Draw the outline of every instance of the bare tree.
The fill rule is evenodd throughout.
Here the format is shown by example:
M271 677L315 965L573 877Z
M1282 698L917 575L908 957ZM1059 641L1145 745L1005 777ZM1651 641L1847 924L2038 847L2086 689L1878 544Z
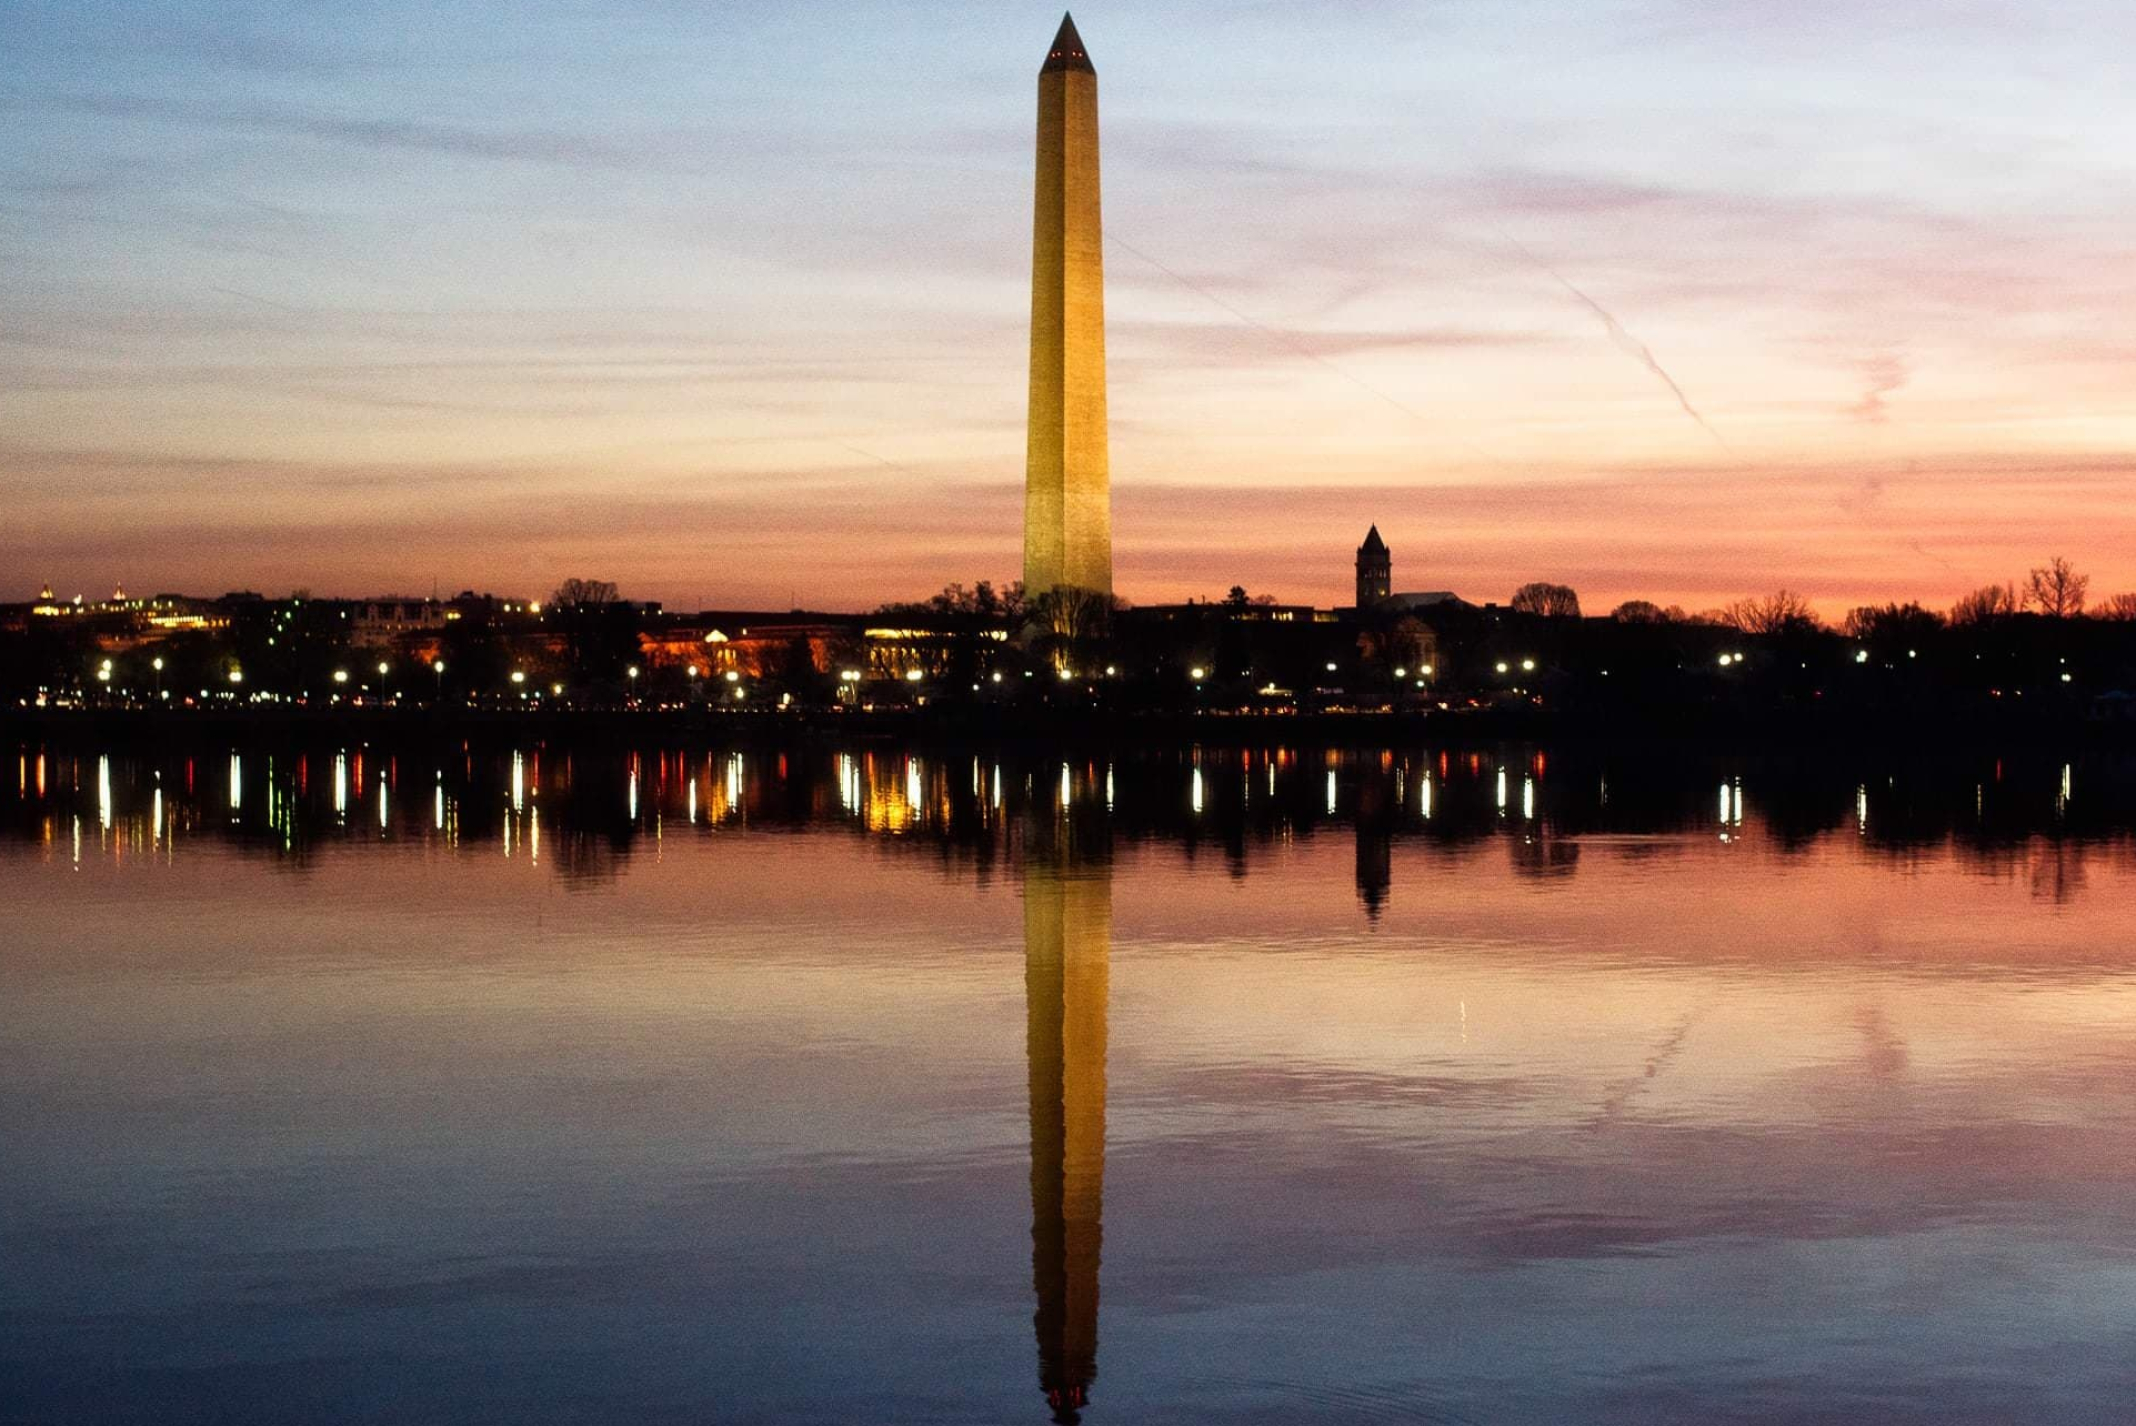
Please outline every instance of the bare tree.
M1436 664L1438 651L1436 631L1411 615L1404 615L1395 622L1386 639L1386 655L1394 667L1406 670L1422 670L1425 666Z
M551 595L548 616L562 633L574 685L618 680L625 665L638 654L639 642L635 610L619 601L617 586L611 581L574 578L563 581Z
M2094 608L2093 613L2095 618L2120 622L2136 622L2136 592L2125 592L2107 598Z
M1948 620L1954 627L1975 626L2016 614L2022 607L2015 585L1988 585L1963 597L1953 606Z
M2028 577L2027 602L2050 618L2073 618L2083 612L2090 578L2076 572L2067 559L2057 556L2045 566L2031 570Z
M1867 642L1883 639L1900 640L1920 640L1940 630L1944 624L1944 617L1914 602L1904 604L1891 603L1881 606L1863 606L1852 609L1846 617L1842 628L1850 637Z
M1631 624L1661 624L1669 621L1667 611L1648 600L1630 600L1620 604L1613 612L1611 617L1618 623Z
M1726 622L1745 633L1767 635L1805 632L1819 628L1819 622L1805 598L1792 591L1781 589L1769 595L1738 600L1725 609Z
M1108 593L1062 584L1027 602L1026 613L1039 632L1032 643L1033 649L1059 668L1087 667L1111 634L1112 616L1118 604Z
M1551 617L1578 618L1581 612L1577 594L1571 587L1542 581L1525 583L1512 596L1511 607L1514 612Z
M969 589L960 582L948 584L941 592L920 601L903 601L884 604L876 611L881 618L922 619L934 616L957 619L974 619L1012 625L1021 619L1025 611L1023 587L1019 580L999 589L990 581L982 580Z
M550 606L563 610L598 609L614 603L618 600L618 586L611 581L570 578L562 582L550 596Z

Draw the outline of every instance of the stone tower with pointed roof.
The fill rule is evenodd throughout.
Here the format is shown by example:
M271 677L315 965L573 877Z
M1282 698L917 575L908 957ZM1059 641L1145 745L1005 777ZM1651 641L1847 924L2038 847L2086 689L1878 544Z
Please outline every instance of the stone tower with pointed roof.
M1388 599L1391 593L1391 554L1374 524L1370 529L1356 556L1356 605L1360 610L1370 608Z
M1070 15L1063 22L1039 75L1024 563L1024 590L1033 597L1064 587L1111 594L1112 572L1097 89L1095 70Z

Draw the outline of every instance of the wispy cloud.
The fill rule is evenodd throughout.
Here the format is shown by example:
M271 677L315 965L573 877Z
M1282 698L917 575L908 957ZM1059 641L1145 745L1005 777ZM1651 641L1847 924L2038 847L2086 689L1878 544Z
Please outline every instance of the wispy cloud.
M51 99L54 108L111 119L131 119L267 131L374 149L422 152L500 160L608 167L652 167L669 156L640 144L590 134L528 129L478 128L408 119L343 116L266 104L220 105L137 95L73 95Z
M1860 399L1847 409L1847 414L1868 424L1883 424L1888 420L1889 412L1886 398L1903 387L1909 379L1910 371L1905 358L1897 353L1886 353L1865 359L1860 365L1864 388Z

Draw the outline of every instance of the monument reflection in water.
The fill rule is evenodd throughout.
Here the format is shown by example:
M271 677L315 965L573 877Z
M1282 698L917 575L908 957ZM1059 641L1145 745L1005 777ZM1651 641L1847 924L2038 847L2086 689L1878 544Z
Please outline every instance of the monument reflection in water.
M1041 1386L1059 1421L1074 1421L1096 1377L1106 1122L1106 1063L1111 925L1110 878L1102 859L1081 859L1070 835L1028 851L1023 873L1030 1112L1033 1268Z

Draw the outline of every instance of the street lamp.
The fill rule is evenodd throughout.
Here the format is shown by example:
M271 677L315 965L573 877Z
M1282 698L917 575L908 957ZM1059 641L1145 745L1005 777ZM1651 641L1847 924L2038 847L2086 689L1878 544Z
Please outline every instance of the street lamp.
M390 685L388 680L389 672L389 663L382 661L377 664L377 671L381 679L381 697L386 698L390 696Z
M442 702L442 679L446 665L442 659L433 659L432 666L436 683L436 697L434 701Z
M165 665L165 661L160 655L152 659L152 668L155 673L155 696L160 701L162 695L161 684L161 675Z

